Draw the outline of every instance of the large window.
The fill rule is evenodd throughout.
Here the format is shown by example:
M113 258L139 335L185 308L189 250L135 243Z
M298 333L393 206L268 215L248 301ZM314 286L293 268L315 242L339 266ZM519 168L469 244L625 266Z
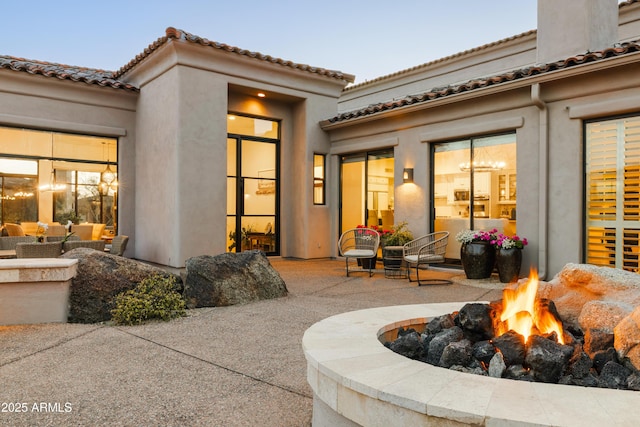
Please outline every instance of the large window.
M587 123L585 127L586 147L585 185L586 263L619 268L638 272L638 261L640 233L640 116Z
M516 169L516 133L510 133L501 135L485 136L433 145L433 205L435 209L434 231L450 231L450 237L445 257L452 263L457 263L460 258L460 244L454 239L458 232L465 229L488 230L495 228L500 232L510 236L516 234L517 180Z
M93 222L104 223L115 228L117 196L117 139L55 132L0 127L0 183L2 187L2 202L0 214L2 223L11 222L15 223L36 221L65 223L69 219L79 222ZM108 179L104 171L113 172Z

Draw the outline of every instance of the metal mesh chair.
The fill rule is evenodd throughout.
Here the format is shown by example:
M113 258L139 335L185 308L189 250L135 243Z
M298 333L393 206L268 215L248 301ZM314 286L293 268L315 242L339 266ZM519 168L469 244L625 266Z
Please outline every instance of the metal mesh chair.
M56 258L60 256L62 252L62 242L46 242L42 243L16 243L16 258Z
M430 264L444 263L446 248L448 242L449 232L444 231L429 234L413 240L403 246L403 260L407 263L409 271L408 277L411 282L411 268L415 266L416 276L416 280L420 286L427 284L451 284L451 280L441 279L420 279L420 271L425 265L427 269Z
M349 258L362 259L376 257L380 241L380 237L377 231L369 228L356 228L345 231L341 236L338 243L339 251L340 255L345 257L346 273L349 277ZM371 278L372 272L372 266L376 263L369 263L369 275Z

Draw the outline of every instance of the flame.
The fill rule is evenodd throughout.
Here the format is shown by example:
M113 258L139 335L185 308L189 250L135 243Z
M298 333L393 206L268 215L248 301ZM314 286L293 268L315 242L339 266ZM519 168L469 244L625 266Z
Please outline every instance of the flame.
M496 328L496 335L501 335L510 330L517 332L524 337L525 343L532 334L549 334L555 331L559 344L564 344L562 324L555 317L552 313L548 311L544 305L538 303L536 296L539 284L538 276L536 271L532 269L528 281L514 289L504 289L503 294L503 306L500 318Z

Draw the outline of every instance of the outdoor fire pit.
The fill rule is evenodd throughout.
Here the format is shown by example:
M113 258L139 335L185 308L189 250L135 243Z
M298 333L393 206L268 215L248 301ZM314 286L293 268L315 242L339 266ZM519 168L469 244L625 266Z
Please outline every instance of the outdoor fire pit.
M399 328L424 327L431 319L459 311L467 302L395 306L356 311L331 317L317 323L307 330L303 338L303 347L307 361L308 381L314 392L313 426L394 425L453 425L457 423L477 425L543 425L566 426L638 425L640 418L640 392L635 391L524 381L476 375L434 366L399 355L384 346L382 342L394 340Z
M615 335L614 330L598 329L588 329L586 335L578 325L570 325L568 330L553 302L537 296L539 280L533 271L529 279L505 288L503 292L503 299L489 304L475 303L466 304L458 311L434 318L428 324L399 329L396 336L383 343L395 352L407 357L437 366L475 374L503 378L593 387L640 390L640 374L630 359L621 358L614 345Z

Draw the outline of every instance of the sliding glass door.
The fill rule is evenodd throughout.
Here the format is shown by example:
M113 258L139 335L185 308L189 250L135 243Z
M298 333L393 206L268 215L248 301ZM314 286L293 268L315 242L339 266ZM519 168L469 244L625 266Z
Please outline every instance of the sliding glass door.
M373 152L353 154L341 157L341 203L340 210L341 232L362 225L373 226L392 227L394 223L394 166L393 149Z

